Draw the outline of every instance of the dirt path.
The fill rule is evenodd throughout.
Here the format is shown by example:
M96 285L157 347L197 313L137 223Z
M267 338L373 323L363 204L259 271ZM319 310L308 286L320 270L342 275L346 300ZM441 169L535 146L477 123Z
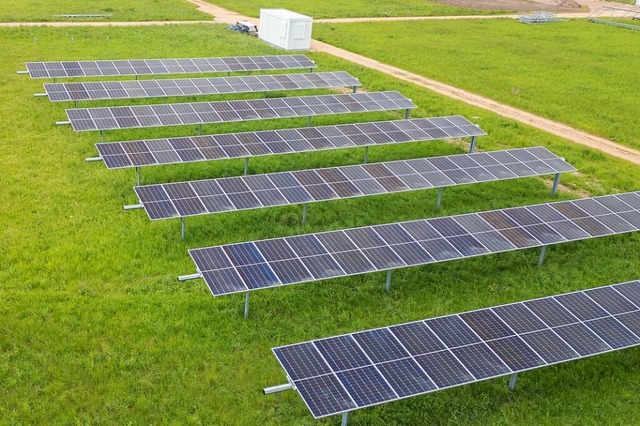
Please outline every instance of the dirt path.
M564 124L553 121L481 96L407 71L336 47L313 39L311 46L313 51L327 53L366 67L383 72L394 77L428 89L437 93L498 114L542 130L554 135L585 146L598 150L615 157L624 159L640 166L640 151L626 147L604 138L596 136ZM211 21L163 22L93 22L4 23L0 26L36 26L40 25L55 26L85 26L90 25L105 26L162 25L181 23L234 23L241 20L258 21L253 18L229 11L202 0L187 0L198 6L198 10L216 17ZM340 20L331 20L333 22L350 22L378 20L445 19L470 19L506 17L513 18L518 15L503 15L499 16L428 17L390 18L355 18ZM592 9L612 4L595 0L582 0L581 4L585 4ZM562 14L568 17L586 17L588 13ZM317 20L315 22L326 22L330 20Z

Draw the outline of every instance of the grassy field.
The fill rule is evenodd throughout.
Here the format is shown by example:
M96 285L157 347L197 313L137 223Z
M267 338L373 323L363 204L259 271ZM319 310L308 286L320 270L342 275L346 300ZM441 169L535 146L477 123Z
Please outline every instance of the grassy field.
M186 57L266 54L278 53L255 39L227 31L224 26L195 26L179 27L64 29L38 28L0 29L0 110L1 228L0 239L0 424L204 424L227 425L334 425L338 418L314 421L295 392L263 397L261 388L285 382L284 374L269 349L273 346L638 278L640 235L635 234L550 247L544 267L535 267L538 251L531 250L395 271L391 294L384 294L384 274L372 274L259 292L252 297L251 318L242 319L242 296L213 299L201 281L178 283L175 276L195 271L186 249L232 242L475 211L638 189L639 168L467 106L324 55L311 55L322 71L343 69L359 77L367 90L398 89L421 107L413 116L461 114L476 122L491 135L479 139L480 150L543 145L569 160L581 172L564 176L560 196L550 196L549 180L528 179L447 189L442 210L435 209L436 190L311 205L307 226L300 226L300 206L200 217L189 221L187 240L179 240L179 221L150 222L141 211L124 212L121 205L134 202L132 170L108 171L99 163L86 164L83 158L94 155L98 135L55 126L68 106L32 96L42 90L41 82L16 73L26 61L102 58L137 58L144 44L144 57ZM517 392L509 393L503 378L355 412L350 417L350 425L581 424L637 424L640 420L640 351L631 349L520 375ZM252 173L360 163L361 149L255 159L251 164ZM144 169L145 183L150 183L242 174L242 160ZM431 142L370 149L370 162L465 152L466 144ZM194 134L194 127L108 133L109 140ZM206 133L304 125L304 119L205 127ZM400 117L397 113L315 118L315 124Z
M293 0L282 0L276 5L272 2L265 0L210 0L213 4L253 17L258 17L260 8L283 8L311 16L315 19L331 18L362 17L409 16L446 16L497 13L499 12L476 11L465 8L453 7L426 0L352 0L347 2L341 1L328 1L316 0L301 2Z
M313 26L315 38L346 49L505 103L573 126L635 148L640 148L640 123L637 119L640 109L640 101L637 95L640 84L635 77L640 53L635 47L638 33L632 31L580 21L571 21L541 26L524 25L513 20L403 22L354 24L325 24Z
M54 1L38 0L3 0L0 4L0 22L26 22L33 21L37 22L52 21L86 20L95 21L151 21L182 20L210 20L211 16L197 11L195 5L184 0L105 0L98 2L89 2L84 4L75 0L58 0ZM63 14L111 14L110 18L71 19L52 16Z

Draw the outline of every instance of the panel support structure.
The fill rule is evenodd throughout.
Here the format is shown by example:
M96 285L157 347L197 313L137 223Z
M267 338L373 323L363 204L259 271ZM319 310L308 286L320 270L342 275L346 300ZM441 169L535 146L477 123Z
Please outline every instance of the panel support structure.
M368 163L368 153L369 147L367 146L365 146L364 151L364 156L363 163Z
M185 238L185 217L181 217L181 239L184 240Z
M244 316L246 319L249 315L249 304L250 292L246 292L245 295L244 312Z
M552 193L554 196L557 192L558 187L559 185L560 177L560 173L556 173L554 179L552 187Z
M476 136L472 136L471 139L469 151L469 153L473 153L475 150L476 145L476 141L477 137Z
M348 422L348 412L344 412L346 413L343 413L341 422L341 426L347 426Z
M407 108L405 111L405 119L409 119L410 117L410 109Z
M386 284L385 289L387 293L389 293L390 289L392 274L393 270L389 270L387 271L386 280Z
M249 162L249 157L245 157L244 162L244 175L246 176L248 174Z
M270 387L266 388L263 388L263 393L264 395L268 395L274 393L278 393L283 391L295 389L291 383L286 383L288 384L284 384Z
M539 256L538 264L539 268L543 264L547 246L545 245L541 247L540 255Z
M515 373L510 376L509 384L508 386L510 391L513 391L515 388L517 380L518 373Z
M141 184L141 169L138 165L136 168L137 186L140 186Z
M307 210L308 204L304 203L306 204L303 204L302 221L302 225L305 225L306 223Z
M438 190L438 194L437 199L436 206L439 210L441 207L444 190L444 188L439 188Z
M200 273L196 273L194 274L190 274L186 275L178 276L178 281L182 282L183 281L192 280L202 278L202 276Z

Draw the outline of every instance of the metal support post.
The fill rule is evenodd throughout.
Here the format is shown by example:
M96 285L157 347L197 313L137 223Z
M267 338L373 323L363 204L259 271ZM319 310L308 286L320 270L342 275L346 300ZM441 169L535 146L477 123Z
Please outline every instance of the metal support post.
M307 208L308 204L306 202L304 205L303 203L302 221L302 225L304 225L306 224Z
M231 71L228 71L227 76L230 76L231 75Z
M560 173L556 173L554 179L552 187L552 193L554 196L557 192L558 187L559 185L560 177Z
M391 280L393 270L389 270L387 271L386 282L386 287L385 289L388 294L390 290Z
M141 209L144 207L143 204L137 204L133 205L127 205L123 206L123 210L128 210Z
M102 143L105 143L105 132L104 130L100 130L101 140Z
M471 139L469 151L469 153L473 153L475 151L476 143L476 136L472 136Z
M405 111L405 119L409 119L410 117L410 110L408 107Z
M292 384L288 383L287 384L279 385L266 388L263 388L263 394L266 395L294 389Z
M29 74L29 71L27 70L21 70L16 72L18 73L16 74Z
M58 125L69 125L72 123L69 121L56 121L55 124Z
M348 420L348 412L344 412L342 416L341 426L347 426Z
M78 106L78 101L76 100L74 100L74 107L77 108Z
M140 186L141 184L141 170L139 166L136 167L137 182L137 186Z
M444 188L439 188L438 190L438 194L437 201L436 205L438 209L441 207L442 200L443 196Z
M539 267L542 266L544 259L547 247L546 245L543 245L539 256L538 265Z
M244 162L244 175L246 176L248 173L249 161L249 157L245 157Z
M249 299L250 293L246 291L245 296L244 313L244 317L247 318L249 314Z
M518 373L515 373L510 376L509 384L508 386L510 391L513 391L515 388L517 380Z
M85 158L85 162L91 162L102 161L103 159L103 158L99 156L97 157L91 157Z
M54 77L53 79L53 83L56 83L57 82L57 78Z
M307 123L307 127L311 127L312 121L311 116L308 116Z
M193 274L178 276L178 281L181 281L179 282L190 280L197 279L202 277L200 273L197 273Z
M135 78L136 82L137 81L139 77L136 73Z
M181 239L184 240L185 238L185 217L181 217Z
M48 96L47 93L37 93L33 95L35 96L33 97L46 97Z
M364 156L363 163L365 163L365 165L368 161L368 151L369 147L367 146L365 146Z
M354 85L352 88L353 93L356 93L357 91L357 86Z

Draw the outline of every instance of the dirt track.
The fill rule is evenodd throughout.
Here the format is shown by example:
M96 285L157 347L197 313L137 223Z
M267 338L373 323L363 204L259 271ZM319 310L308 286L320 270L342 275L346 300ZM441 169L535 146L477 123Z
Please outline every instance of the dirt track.
M530 113L463 90L377 61L312 39L312 50L333 55L372 69L383 72L392 76L428 89L440 94L501 115L531 126L576 143L598 150L615 157L621 158L636 164L640 166L640 151L625 147L607 139L593 135L578 129ZM234 23L240 20L247 20L255 22L256 18L249 18L237 13L231 12L201 0L187 0L197 5L199 10L215 17L213 22L224 23ZM107 22L91 23L31 23L25 25L45 25L58 26L71 25L75 26L88 25L106 26L111 25L155 25L170 24L175 22L133 23L111 23ZM580 4L586 4L592 8L608 4L595 0L582 0ZM571 14L580 17L586 17L588 13ZM0 24L0 26L17 26L22 24ZM373 20L368 18L362 19L355 18L348 21L363 20ZM455 0L459 1L486 1L484 0ZM419 17L403 19L425 19ZM398 20L404 18L385 18ZM451 16L445 19L456 19ZM515 15L506 15L513 18ZM431 17L428 19L439 19Z

